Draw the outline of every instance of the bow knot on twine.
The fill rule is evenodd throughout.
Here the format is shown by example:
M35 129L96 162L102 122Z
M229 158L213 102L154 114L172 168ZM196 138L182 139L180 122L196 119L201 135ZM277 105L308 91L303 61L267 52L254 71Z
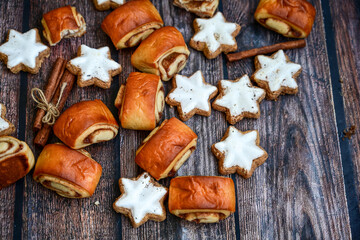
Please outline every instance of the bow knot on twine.
M32 88L31 93L31 95L33 99L37 104L37 108L43 109L46 113L42 119L42 122L50 125L54 125L57 118L58 117L60 116L60 112L58 108L61 99L63 94L63 92L67 84L63 83L60 90L60 94L57 102L55 106L54 104L48 102L42 90L38 88Z

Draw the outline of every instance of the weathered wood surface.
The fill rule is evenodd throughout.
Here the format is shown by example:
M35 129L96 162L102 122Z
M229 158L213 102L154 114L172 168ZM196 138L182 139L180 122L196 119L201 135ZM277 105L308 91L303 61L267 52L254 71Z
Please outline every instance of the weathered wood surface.
M334 99L339 99L338 104L334 106L340 110L337 112L338 126L340 134L341 153L343 157L343 164L345 179L346 192L348 200L349 213L352 229L358 229L357 234L360 239L360 187L360 130L360 107L359 103L360 95L360 53L358 49L360 48L360 1L340 1L330 0L330 7L333 25L332 24L334 36L333 38L336 51L332 51L334 66L338 66L333 69L335 75L333 80L336 84L334 87ZM350 140L343 137L342 131L352 126L356 126L356 131Z
M120 130L116 139L86 148L103 167L103 174L95 194L89 199L75 200L65 199L35 183L30 173L23 181L0 191L0 239L17 239L20 235L25 239L221 239L346 239L359 237L360 230L353 221L360 217L348 208L348 182L354 186L358 205L359 201L360 150L358 133L348 144L351 153L346 156L350 159L344 159L344 155L338 111L345 111L346 126L357 124L359 120L359 76L360 54L352 49L360 48L359 33L360 16L356 0L346 0L347 4L331 0L331 16L335 27L336 49L339 74L346 84L342 84L344 108L339 109L334 90L333 68L329 51L328 27L332 22L323 21L324 6L329 6L328 0L311 0L317 10L317 16L313 31L307 40L306 49L290 50L286 52L292 60L303 65L303 71L299 78L299 93L295 96L283 96L277 101L264 101L261 105L261 117L257 120L244 120L234 125L241 130L258 129L261 137L261 145L269 152L269 159L256 170L252 178L245 180L237 175L232 175L236 185L237 195L237 212L227 219L217 224L201 225L186 222L168 213L165 222L149 222L137 229L133 229L128 219L112 210L112 203L119 194L118 177L136 177L141 171L134 161L136 148L147 135L145 131ZM134 70L130 63L130 57L134 49L116 51L110 40L100 28L100 23L110 11L100 12L95 10L91 0L63 1L8 1L0 0L0 39L4 42L8 28L24 31L36 27L41 30L41 15L49 10L69 4L76 6L87 22L87 32L82 38L66 39L51 49L51 57L44 62L39 74L12 74L0 63L0 86L1 100L8 108L8 117L18 128L16 136L29 143L37 157L40 152L32 143L34 137L31 128L34 117L34 102L29 98L31 87L43 88L55 59L60 56L69 59L75 56L77 47L83 43L92 47L110 46L113 58L123 66L123 72L114 79L111 89L105 90L96 87L74 88L67 102L66 108L81 100L100 98L116 116L117 113L113 104L119 85L125 82L128 74ZM209 147L221 138L229 124L225 121L224 114L213 110L211 117L196 116L186 122L199 136L197 150L179 170L177 175L218 175L217 162ZM243 27L237 39L240 50L288 40L264 28L254 21L252 16L258 1L223 1L219 7L229 21L235 21ZM189 75L199 69L203 71L206 81L215 84L221 79L234 79L245 74L251 75L254 71L253 58L229 64L223 56L208 61L202 54L191 49L190 60L181 74ZM193 33L192 22L195 16L173 6L172 1L152 0L164 19L165 25L177 26L188 43ZM165 119L177 115L176 109L166 106ZM350 161L354 178L349 180L345 174ZM168 186L170 180L166 179L159 182ZM167 93L170 89L170 83L164 83ZM58 141L52 136L51 142ZM98 207L93 203L100 201Z
M20 74L15 75L8 71L4 64L0 64L0 94L1 102L5 104L7 111L6 117L16 126L18 126L19 112L19 100L18 102L20 91ZM0 220L1 224L0 231L0 239L4 239L12 237L14 226L15 193L15 184L0 191ZM20 31L22 30L22 24L23 6L22 2L8 1L0 1L0 23L1 21L0 36L1 42L5 41L9 27ZM7 15L7 13L13 9L19 9L11 15ZM13 135L18 136L18 131ZM6 19L3 17L6 16Z

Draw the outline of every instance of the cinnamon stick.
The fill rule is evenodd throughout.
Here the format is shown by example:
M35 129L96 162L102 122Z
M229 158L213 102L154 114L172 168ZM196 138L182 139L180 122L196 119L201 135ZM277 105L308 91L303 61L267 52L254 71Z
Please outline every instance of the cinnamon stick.
M53 97L61 79L65 69L67 61L61 58L58 58L55 63L51 73L44 91L45 98L49 103ZM45 111L42 109L38 109L35 118L33 127L34 131L38 131L42 128L43 122L42 124L42 119L45 115Z
M226 55L228 60L231 62L251 57L263 54L267 54L270 53L275 52L281 49L285 50L288 49L302 48L306 46L306 42L304 39L300 39L302 40L290 41L276 44L253 49L236 53L228 54Z
M60 113L64 107L68 97L72 89L73 85L75 81L75 76L72 74L67 70L65 70L58 87L56 90L55 94L52 99L51 104L55 105L58 104L57 107L59 111ZM53 127L48 124L44 124L40 131L37 134L34 140L34 143L38 146L42 146L43 148L46 144L50 135L52 128ZM63 90L62 95L61 94L61 89L64 83L66 85ZM60 100L59 101L60 94L61 96Z

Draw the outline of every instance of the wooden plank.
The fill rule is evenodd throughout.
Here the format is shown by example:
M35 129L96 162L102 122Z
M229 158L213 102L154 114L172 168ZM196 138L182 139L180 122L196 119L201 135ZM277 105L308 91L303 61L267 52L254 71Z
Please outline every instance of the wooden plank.
M339 105L342 111L337 114L337 118L340 133L347 128L355 125L356 131L351 140L344 138L341 139L344 171L349 211L353 236L357 237L360 230L360 172L360 137L359 130L360 108L359 104L360 98L360 54L358 50L360 47L359 34L360 36L360 22L359 1L353 0L349 0L341 2L331 0L329 5L332 17L334 36L334 44L337 52L333 52L334 56L334 60L337 60L337 67L333 70L338 72L334 81L338 81L334 89L334 97L342 98L342 102Z
M12 74L3 63L0 63L0 97L1 101L7 108L6 118L14 124L17 129L17 131L12 135L16 137L18 133L19 104L20 88L20 74ZM12 185L0 191L0 222L2 223L0 226L0 239L11 239L13 235L14 223L15 193L15 184ZM0 38L1 44L5 41L9 29L14 29L21 32L22 30L22 12L23 6L21 1L0 1L0 23L1 21ZM11 12L15 9L19 10L11 14L7 12Z
M299 78L299 93L295 96L281 96L278 101L264 101L261 105L262 116L257 120L243 120L235 126L242 130L258 129L260 133L262 146L269 152L269 158L264 165L258 168L252 178L247 180L237 177L240 233L242 238L247 239L296 239L300 238L309 239L350 239L349 220L344 189L342 170L331 91L328 58L326 54L326 46L320 1L311 1L317 9L317 17L312 33L307 39L308 46L304 49L285 51L292 60L302 65L303 71ZM239 4L235 5L227 1L223 1L224 15L231 21L236 21L242 25L243 29L238 38L239 47L244 50L288 40L275 33L262 27L254 21L253 15L257 5L257 1L243 1ZM228 64L229 78L233 79L244 74L252 74L254 70L253 58Z
M218 224L202 225L198 225L184 221L168 213L165 221L160 223L148 222L138 229L133 229L128 219L122 216L122 239L201 239L205 238L212 239L235 239L235 220L234 215L223 221ZM210 146L215 138L216 129L219 127L224 128L227 124L218 121L219 115L214 112L209 118L199 116L195 116L185 123L198 134L197 149L182 167L178 171L178 176L189 175L218 175L217 169L217 165L210 150ZM122 177L136 177L142 170L134 163L135 151L142 141L149 133L144 131L134 131L121 129L120 132L120 168ZM172 6L172 1L164 1L158 0L153 2L161 14L166 25L170 25L175 27L181 31L187 44L193 34L192 23L195 16L182 9ZM198 52L192 49L188 46L191 52L189 61L181 74L189 76L199 69L203 71L206 81L215 84L223 77L222 68L224 58L220 57L211 61L205 59L202 52ZM126 77L121 79L121 83L125 83L127 75L133 70L128 60L131 56L132 50L121 50L119 57L120 61L128 72L124 73ZM163 119L167 119L174 116L178 117L177 110L166 105ZM166 94L171 90L171 82L163 82ZM159 182L165 186L169 186L170 179L164 179Z
M26 194L23 207L23 238L54 239L115 239L118 233L116 222L116 215L112 208L112 202L116 197L117 187L118 165L118 156L114 150L116 140L107 142L94 145L86 148L95 160L99 162L103 168L102 176L96 191L91 198L78 200L66 199L47 189L32 180L32 176L28 176L29 183L25 190ZM38 87L43 88L49 75L53 64L58 57L63 57L69 60L76 56L77 47L83 44L97 48L112 44L100 28L100 24L108 12L99 12L95 10L91 1L83 0L72 3L85 18L87 25L87 33L81 38L64 39L57 45L51 48L51 56L45 62L38 75L28 77L28 97L32 87ZM115 77L111 90L106 90L96 87L79 88L75 86L66 104L65 109L78 101L93 99L100 99L116 114L113 102L118 86L118 77ZM29 21L31 28L35 26L41 28L41 14L70 3L66 1L31 1L30 17ZM32 144L34 136L31 128L35 112L35 103L30 99L27 103L27 142ZM53 136L50 141L55 142L59 141ZM40 149L36 149L36 157L40 153ZM101 203L97 206L93 203L97 201ZM115 52L114 48L110 48L113 54Z
M266 163L257 170L251 179L245 180L236 175L231 176L236 182L239 212L219 224L201 225L186 222L168 213L167 220L161 223L149 222L137 229L132 228L127 218L112 211L112 202L119 196L118 177L135 177L142 171L134 162L136 148L149 133L144 131L120 130L119 135L115 140L86 148L103 167L103 174L94 196L88 199L78 200L65 199L35 183L30 175L26 177L22 224L22 234L23 238L45 239L49 238L142 239L234 239L240 231L240 238L315 238L348 239L350 235L349 220L344 189L344 183L332 99L328 57L326 51L322 11L319 0L314 1L318 14L313 32L308 39L308 48L300 50L287 51L291 59L301 64L304 69L299 79L300 91L297 96L283 96L276 102L265 101L261 104L262 116L257 120L243 120L235 126L242 130L259 129L262 145L268 152L270 156ZM88 30L84 37L76 39L67 39L51 49L51 57L45 61L39 74L27 76L27 97L26 140L34 150L31 126L35 112L33 101L29 99L31 87L43 88L55 59L60 56L70 59L76 55L77 48L82 42L92 47L110 46L114 59L118 59L124 69L120 76L115 78L110 91L95 87L81 88L75 87L65 107L82 100L99 98L117 115L113 103L120 83L124 83L129 73L134 71L129 60L134 49L116 51L109 39L101 30L100 25L103 19L109 12L97 12L89 0L72 2L85 17ZM343 88L347 124L355 124L359 116L358 102L359 92L358 80L359 54L348 49L357 49L360 43L355 40L359 33L358 22L348 28L350 20L358 19L355 5L347 17L341 4L330 1L335 9L334 16L343 16L335 22L337 36L346 36L344 41L337 37L337 51L341 77L348 80ZM221 138L228 126L222 113L214 111L209 118L196 116L186 122L199 136L197 150L179 171L177 175L218 175L217 162L209 147ZM243 28L238 39L239 47L244 49L287 40L255 23L252 17L258 2L242 0L234 2L223 1L224 13L228 20L240 23ZM202 70L208 82L216 84L218 80L225 78L233 79L247 73L253 73L253 59L225 65L228 70L223 69L225 60L222 56L214 60L206 60L202 53L191 49L191 57L182 74L190 75L198 69ZM13 75L1 65L0 93L9 110L8 118L18 125L18 105L20 82L20 75ZM171 1L153 0L164 18L165 24L177 27L184 35L186 42L191 38L193 15L171 5ZM12 239L15 193L15 186L2 190L0 197L0 233L0 239ZM30 28L37 27L41 29L41 15L49 10L66 5L68 1L31 1L30 18L26 19ZM21 27L23 1L0 2L0 22ZM352 139L354 160L359 154L359 134ZM177 111L166 106L165 118L178 116ZM354 170L359 184L359 163L354 161ZM4 40L8 26L0 29L0 40ZM171 83L164 83L166 92L170 91ZM168 186L171 179L166 179L159 182ZM348 60L340 56L352 56ZM41 151L36 148L35 156ZM93 204L99 200L99 207ZM58 141L53 136L51 142ZM359 189L355 188L357 192L359 199Z

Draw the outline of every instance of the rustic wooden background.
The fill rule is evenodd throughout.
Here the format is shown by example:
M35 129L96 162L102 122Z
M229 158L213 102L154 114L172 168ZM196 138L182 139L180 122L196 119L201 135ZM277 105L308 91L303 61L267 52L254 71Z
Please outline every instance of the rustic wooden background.
M142 131L120 130L119 135L112 141L91 146L86 148L103 167L103 174L95 194L90 199L74 200L63 198L33 181L32 174L0 192L0 239L108 239L321 239L360 239L360 214L359 209L360 185L360 135L358 129L351 140L343 139L343 130L353 125L359 125L360 113L360 91L359 87L360 67L360 2L356 0L311 0L317 11L316 20L305 49L285 51L292 60L302 65L303 71L299 78L299 93L295 96L283 96L277 101L262 101L261 106L261 117L256 120L243 120L234 126L242 130L259 129L262 144L269 154L268 160L247 181L235 174L231 176L235 183L237 194L237 212L218 224L200 225L186 222L168 213L166 221L159 223L149 221L138 229L133 229L127 218L113 211L112 203L120 193L117 184L119 177L136 177L141 171L134 162L135 150L149 132ZM43 13L68 4L75 6L87 21L87 34L81 38L67 39L51 49L51 56L44 63L39 74L13 74L0 63L0 98L8 110L7 116L17 127L16 138L27 141L37 157L40 152L32 143L34 137L31 128L35 112L34 103L30 98L30 90L34 87L44 87L55 59L60 56L69 59L75 56L79 44L95 47L110 46L113 58L123 66L123 72L114 79L111 89L105 90L96 87L74 88L67 102L66 107L85 99L100 99L117 115L113 102L120 83L124 83L128 74L134 70L130 63L130 57L134 49L116 51L100 27L101 22L110 11L102 12L96 11L91 0L10 0L0 0L0 42L4 41L10 28L23 32L35 27L42 30L40 21ZM197 150L179 170L177 175L218 175L217 162L209 147L221 138L229 125L225 120L223 113L213 111L210 117L195 116L186 123L199 135ZM254 21L253 16L258 1L240 0L223 0L219 7L229 21L240 23L242 29L237 39L239 48L243 50L289 40L262 27ZM220 79L234 79L244 74L252 74L254 70L253 58L229 64L223 55L213 60L206 60L202 53L191 50L190 60L181 74L189 75L199 69L203 71L207 81L215 85ZM193 34L192 23L195 16L173 6L171 0L153 0L166 24L178 27L187 42ZM165 119L177 115L177 111L166 106ZM168 186L169 178L159 182ZM165 83L166 92L170 90L170 83ZM51 142L57 141L53 136ZM100 202L98 206L93 203Z

